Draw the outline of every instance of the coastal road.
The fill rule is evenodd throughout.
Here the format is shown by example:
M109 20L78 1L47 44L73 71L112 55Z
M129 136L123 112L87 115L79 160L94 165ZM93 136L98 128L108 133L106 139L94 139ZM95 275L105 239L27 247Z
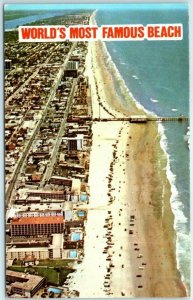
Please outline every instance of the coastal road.
M71 55L75 48L77 44L78 43L73 43L73 44L64 62L64 63L60 69L56 78L52 86L50 95L47 102L43 112L41 118L36 125L32 134L29 140L26 144L24 151L21 154L14 171L8 187L6 191L6 204L7 208L10 204L11 205L10 201L12 197L14 190L15 186L15 182L17 182L19 176L22 171L25 162L33 142L39 130L47 115L47 114L50 104L54 97L57 89L61 81L61 79L66 68Z

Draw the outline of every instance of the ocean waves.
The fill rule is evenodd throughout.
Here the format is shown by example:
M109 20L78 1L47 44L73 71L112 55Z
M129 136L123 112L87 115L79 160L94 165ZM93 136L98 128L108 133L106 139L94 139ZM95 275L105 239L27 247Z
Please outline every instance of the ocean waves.
M188 220L183 211L183 204L180 198L179 192L176 186L176 175L172 172L171 168L171 164L172 158L169 154L168 143L163 124L158 123L158 130L160 137L160 146L163 151L167 161L166 170L166 175L170 184L171 190L171 195L170 202L172 211L174 215L174 227L176 234L176 257L177 267L180 272L182 280L185 282L187 289L189 289L190 274L189 261L190 259L188 255L190 246L190 239L186 224ZM146 114L156 116L154 112L146 109L139 101L137 101L127 85L111 56L104 42L103 43L103 47L106 58L106 62L109 70L112 76L116 90L119 96L118 98L122 100L123 104L130 108L131 100L141 112ZM149 100L155 105L160 101L152 98Z
M142 110L148 114L156 115L154 113L147 110L145 108L142 104L137 101L136 100L126 84L116 65L113 60L108 50L105 42L102 42L102 45L103 49L106 59L106 65L107 65L110 72L115 85L117 94L118 94L126 106L129 108L129 104L131 100L135 104L138 109Z

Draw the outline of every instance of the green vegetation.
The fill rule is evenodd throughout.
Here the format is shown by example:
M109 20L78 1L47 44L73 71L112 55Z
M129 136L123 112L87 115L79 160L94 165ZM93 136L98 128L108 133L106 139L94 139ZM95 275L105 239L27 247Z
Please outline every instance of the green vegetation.
M37 272L38 275L46 278L48 283L57 285L58 283L58 273L55 269L47 268L38 267L34 267L34 268Z
M36 11L38 10L33 11L18 10L14 11L5 11L4 14L4 21L14 20L17 19L29 16L38 15L43 13L47 13L44 11Z
M41 266L56 267L67 267L73 262L70 260L40 260L38 265Z
M67 278L68 274L69 274L75 271L76 270L68 269L61 268L60 271L59 281L59 285L62 286Z
M29 274L38 275L46 278L48 284L59 285L63 285L68 275L75 271L71 268L68 268L66 267L68 263L67 261L65 268L62 264L62 267L61 264L56 267L57 263L61 262L63 261L50 261L48 260L47 262L55 262L52 264L56 266L51 266L51 263L50 264L50 266L36 266L30 267L14 266L8 267L8 269L13 271L29 273Z
M39 20L32 22L24 24L26 25L30 25L34 26L34 25L38 26L43 25L66 25L67 22L71 22L73 17L71 16L76 15L81 15L87 13L92 13L92 10L84 11L86 10L64 10L64 13L58 16L49 17L44 19Z
M54 11L46 10L40 11L36 10L32 11L34 10L16 10L14 11L4 11L4 21L14 20L17 19L25 17L38 15L45 14L46 14ZM80 10L64 10L64 15L59 17L64 17L68 14L70 15L86 13L91 13L94 11L92 10L84 10L78 9ZM58 18L58 16L56 16L49 18L45 19L46 21L50 19L54 19ZM57 10L53 12L55 13L62 12Z
M7 268L10 270L19 272L23 272L26 270L24 269L28 269L27 268L19 266L11 266Z
M16 31L8 31L4 32L4 42L7 43L11 43L15 41L18 41L18 31L14 30Z

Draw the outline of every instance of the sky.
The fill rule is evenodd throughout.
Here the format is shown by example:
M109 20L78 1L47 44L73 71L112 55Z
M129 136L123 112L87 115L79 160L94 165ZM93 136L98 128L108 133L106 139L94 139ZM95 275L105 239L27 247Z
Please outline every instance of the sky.
M60 4L54 3L56 4L5 4L4 7L5 11L18 10L50 10L71 9L111 9L115 10L120 9L143 9L159 9L157 8L163 9L167 9L174 8L182 9L187 8L187 5L182 3L168 4L169 3L153 4L142 3L140 4L110 4L76 4L78 3L70 4Z

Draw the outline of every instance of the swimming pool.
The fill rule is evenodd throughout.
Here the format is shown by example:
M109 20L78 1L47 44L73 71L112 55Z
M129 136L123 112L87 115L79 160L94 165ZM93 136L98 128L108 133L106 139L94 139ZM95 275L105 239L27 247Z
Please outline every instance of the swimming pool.
M55 294L61 294L62 292L62 290L58 288L53 287L49 287L51 288L48 288L48 292L53 292Z
M80 217L84 217L85 216L85 212L83 211L78 211L78 216Z
M69 254L69 257L72 258L76 258L77 256L77 251L75 250L71 250Z
M81 240L81 233L77 232L73 232L71 236L71 241L77 241Z
M87 194L81 194L80 197L80 201L87 201L88 199L88 198Z

